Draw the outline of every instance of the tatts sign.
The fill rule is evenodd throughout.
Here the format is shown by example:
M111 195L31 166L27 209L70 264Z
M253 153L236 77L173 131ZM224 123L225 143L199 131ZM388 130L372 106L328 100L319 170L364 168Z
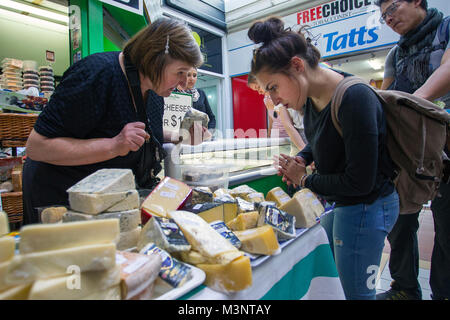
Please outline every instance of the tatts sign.
M399 35L395 34L387 25L379 23L380 15L380 8L374 4L374 0L336 0L298 12L295 16L296 20L293 26L307 26L307 35L312 39L312 43L319 49L323 58L360 51L390 45L398 41ZM285 20L291 20L289 15Z

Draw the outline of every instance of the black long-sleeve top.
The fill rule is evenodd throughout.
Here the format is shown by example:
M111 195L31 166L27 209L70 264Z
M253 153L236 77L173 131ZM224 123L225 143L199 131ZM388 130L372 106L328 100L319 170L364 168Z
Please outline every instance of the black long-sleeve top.
M199 99L195 102L193 102L193 106L195 109L200 111L206 113L209 117L208 129L215 129L216 127L216 121L215 116L211 108L206 95L204 91L200 89L196 89L199 93Z
M332 123L331 112L331 102L319 113L313 105L311 99L306 100L304 120L305 133L309 143L298 155L304 158L309 165L313 160L318 172L306 177L305 186L325 198L329 203L336 202L337 206L360 204L370 204L380 197L388 195L393 192L394 186L391 180L394 168L386 147L386 121L381 104L371 89L361 84L357 84L349 88L344 95L338 114L338 118L343 130L343 139L339 134Z

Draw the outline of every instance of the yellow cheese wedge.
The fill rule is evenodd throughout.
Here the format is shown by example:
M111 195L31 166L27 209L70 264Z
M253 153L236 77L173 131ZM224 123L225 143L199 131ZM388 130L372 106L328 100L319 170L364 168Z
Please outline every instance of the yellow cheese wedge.
M180 260L189 264L195 265L204 263L208 263L208 259L200 254L200 253L194 250L180 252L176 255L178 256Z
M236 231L240 231L248 229L254 228L258 225L257 224L259 217L259 213L256 211L252 211L250 212L240 213L236 218L228 222L227 225L231 230Z
M260 227L246 230L242 231L234 231L235 235L238 237L242 244L240 249L246 252L257 254L270 255L274 254L279 248L279 244L277 240L277 237L272 227L268 225L265 225Z
M24 284L39 279L66 275L72 268L77 268L80 272L105 270L115 266L115 256L116 246L112 242L111 244L98 244L65 249L15 255L11 261L8 270L5 281L8 284L13 285Z
M112 286L120 284L120 268L118 266L102 271L95 271L76 273L60 277L41 279L34 282L29 294L29 300L78 300L96 292L105 290Z
M5 236L0 238L0 263L2 263L12 259L14 255L15 249L15 241L13 237L9 236Z
M27 300L28 298L31 287L31 284L25 284L27 285L23 285L11 287L3 291L0 290L0 300Z
M205 285L206 285L214 290L222 292L234 292L246 289L252 285L252 272L249 258L245 256L241 256L230 263L225 265L217 264L198 264L197 267L203 270L206 275Z
M112 243L116 243L119 238L119 223L118 219L107 219L105 220L98 220L73 222L58 224L36 224L24 226L21 230L21 239L19 245L19 253L27 253L61 249L93 244Z
M175 222L179 226L192 248L207 258L211 261L215 261L215 263L226 264L243 254L229 241L223 237L204 220L194 213L186 211L170 211L168 214Z
M266 197L266 201L271 201L275 202L277 207L279 207L291 199L291 198L284 190L279 187L275 187L268 192Z
M4 211L0 211L0 236L4 235L8 233L9 233L9 220L7 215Z
M184 205L184 204L191 195L192 191L188 185L169 177L165 177L148 196L141 205L141 209L143 214L142 222L144 225L153 214L160 217L167 217L167 212L178 209Z
M296 219L295 228L309 228L313 226L317 223L316 218L320 216L324 211L324 207L313 193L308 189L302 189L294 194L293 198L287 202L280 206L280 210L282 210L295 217Z
M119 241L117 244L117 250L124 250L132 248L137 246L140 234L141 234L142 228L139 226L133 230L120 233Z
M249 201L247 202L257 203L265 201L264 196L264 194L260 192L253 192L246 195L245 194L244 200Z

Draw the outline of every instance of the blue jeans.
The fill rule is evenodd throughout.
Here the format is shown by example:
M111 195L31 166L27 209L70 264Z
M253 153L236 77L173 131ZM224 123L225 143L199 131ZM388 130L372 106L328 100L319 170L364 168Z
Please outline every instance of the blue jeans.
M327 234L335 259L337 269L346 298L352 300L374 300L376 295L376 279L386 236L392 229L397 219L399 212L399 196L395 190L392 194L378 199L372 204L361 204L349 206L336 207L333 212L324 217L320 222Z

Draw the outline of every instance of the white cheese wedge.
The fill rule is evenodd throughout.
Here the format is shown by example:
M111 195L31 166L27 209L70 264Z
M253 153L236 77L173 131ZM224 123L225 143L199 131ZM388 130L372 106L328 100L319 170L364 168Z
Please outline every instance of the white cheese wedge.
M124 211L104 213L96 215L85 214L73 211L69 211L64 214L62 220L64 222L87 221L95 220L112 219L119 219L119 224L120 232L125 232L133 230L139 226L141 222L141 218L140 211L136 209Z
M97 271L83 272L79 274L75 273L59 277L44 279L40 279L34 282L29 294L29 300L76 300L81 299L99 291L107 290L109 288L120 283L120 268L118 266L102 271Z
M88 214L96 215L104 211L129 198L134 198L138 197L138 190L128 190L128 191L112 193L97 194L83 193L69 193L69 203L72 210Z
M123 200L105 210L107 212L117 212L131 210L135 209L139 209L140 204L140 200L138 192L132 192L131 194L127 195L127 197Z
M177 224L180 227L189 243L191 244L192 248L210 260L220 264L227 264L238 257L242 256L242 252L233 246L232 243L223 237L216 231L203 219L194 213L186 211L170 211L168 214Z
M146 288L150 287L157 277L161 268L162 260L159 255L149 255L127 252L116 252L116 263L120 265L120 271L122 299L126 300L130 299L146 289Z
M15 249L15 241L13 237L9 236L5 236L0 238L0 263L2 263L12 259L14 255Z
M9 220L7 215L4 211L0 211L0 236L4 235L8 233L9 233Z
M115 255L116 249L115 244L98 244L94 245L82 246L72 248L17 255L11 260L5 280L6 284L14 285L23 284L39 279L66 275L68 271L75 266L80 272L105 270L115 266Z
M7 262L0 263L0 291L2 291L12 286L12 285L6 282L6 278L11 261L7 261Z
M111 193L122 192L136 188L134 176L130 169L101 169L86 177L77 183L67 190L68 193Z
M141 226L136 228L130 231L125 232L121 232L119 237L119 241L117 244L117 249L120 250L124 250L132 248L137 247L138 241L142 230Z
M100 220L75 222L56 224L36 224L24 226L21 230L21 239L19 245L19 251L21 254L44 251L62 249L86 245L99 244L116 243L119 238L119 221L116 219L108 219L106 220Z

